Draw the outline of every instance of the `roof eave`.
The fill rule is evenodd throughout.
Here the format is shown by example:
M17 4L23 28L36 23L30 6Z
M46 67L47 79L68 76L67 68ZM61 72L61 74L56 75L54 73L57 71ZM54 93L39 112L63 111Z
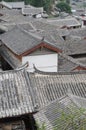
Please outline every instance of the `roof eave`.
M55 45L50 45L50 44L43 41L41 41L38 45L20 54L18 55L22 57L23 56L25 56L29 54L30 54L38 49L38 48L43 47L44 47L58 53L62 53L62 50L56 47L53 46Z

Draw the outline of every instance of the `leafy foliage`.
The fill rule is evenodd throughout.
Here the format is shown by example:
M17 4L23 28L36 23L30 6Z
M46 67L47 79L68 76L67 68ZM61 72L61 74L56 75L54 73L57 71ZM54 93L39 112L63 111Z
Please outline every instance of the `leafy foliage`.
M46 130L46 128L45 123L41 124L43 125L41 126L37 123L36 122L37 128L37 130Z
M85 115L86 110L81 108L77 109L77 107L70 106L72 107L70 108L68 108L66 112L64 109L57 109L53 112L55 112L59 113L59 117L57 117L57 119L55 121L55 126L53 130L86 130L86 113ZM36 130L46 130L46 127L44 122L41 126L37 123L37 127L38 129Z
M45 11L49 14L50 13L52 9L52 5L54 2L54 0L29 0L29 3L34 6L37 7L43 7Z
M60 2L56 5L57 7L58 8L59 8L62 13L63 11L67 13L71 13L71 8L68 3L64 2Z
M60 2L65 2L69 4L70 4L70 0L60 0Z
M66 0L66 3L70 4L70 0Z
M71 111L70 109L68 113L68 111L66 112L62 110L60 110L61 115L60 116L56 121L56 125L54 129L55 130L70 130L68 129L77 130L86 130L86 115L84 113L86 110L82 109L77 109L73 107L72 106ZM63 123L64 125L65 126L62 125Z

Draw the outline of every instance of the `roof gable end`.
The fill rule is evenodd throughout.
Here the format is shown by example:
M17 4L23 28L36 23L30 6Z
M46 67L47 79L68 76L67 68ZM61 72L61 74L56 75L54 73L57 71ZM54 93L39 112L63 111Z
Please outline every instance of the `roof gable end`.
M39 48L46 48L57 53L62 53L62 50L56 47L55 46L48 43L44 42L41 41L38 45L25 52L21 54L21 56L25 56L35 51Z

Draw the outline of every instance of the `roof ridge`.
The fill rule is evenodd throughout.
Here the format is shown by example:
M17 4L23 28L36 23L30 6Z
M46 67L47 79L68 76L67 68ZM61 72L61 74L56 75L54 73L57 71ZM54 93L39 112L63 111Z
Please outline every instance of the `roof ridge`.
M16 68L15 70L19 70L27 68L29 64L28 61L26 63Z
M29 23L34 30L37 30L34 25L30 22Z
M23 71L26 69L27 65L27 63L26 63L20 67L16 68L17 69L12 70L0 71L0 74L8 73L12 72L16 72Z
M12 29L9 30L1 35L2 36L4 36L4 34L7 34L15 29L19 29L20 31L20 28L18 24L15 24Z
M21 27L18 26L18 27L20 30L28 35L32 35L31 36L36 38L40 40L42 39L42 37L32 33L31 32L21 28Z
M73 63L75 63L75 64L86 68L86 65L83 64L77 61L73 58L72 57L67 55L63 53L60 53L58 54L62 56Z
M43 38L38 36L37 35L25 30L26 29L22 29L17 23L15 26L14 24L14 27L10 30L7 32L6 32L0 36L4 36L4 34L8 34L8 32L10 32L14 30L15 28L15 30L18 29L24 33L28 35L32 35L31 36L36 38L40 40ZM2 40L2 39L1 38L1 40Z
M34 70L36 70L32 73L36 74L49 75L68 75L77 74L81 74L86 73L86 71L78 71L66 72L46 72L42 71L37 68L36 67L34 64Z
M76 101L75 103L74 100L70 97L72 96L70 96L67 94L63 96L54 100L50 102L46 105L41 108L38 109L39 111L42 110L47 107L56 102L59 104L65 104L63 103L62 102L65 98L69 98L69 100L73 102L76 107L79 107L79 105ZM78 95L78 97L79 97L79 96Z

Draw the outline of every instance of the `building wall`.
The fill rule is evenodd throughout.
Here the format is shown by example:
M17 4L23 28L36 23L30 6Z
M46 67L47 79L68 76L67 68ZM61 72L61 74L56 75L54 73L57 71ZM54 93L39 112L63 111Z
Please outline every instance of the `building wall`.
M42 55L44 54L39 55L25 56L22 58L22 64L25 64L28 60L29 65L27 69L29 72L34 72L34 64L36 68L42 71L51 72L57 72L58 70L58 54L56 53L53 54L48 54Z
M44 47L41 47L37 49L37 50L26 56L23 56L22 59L22 64L25 64L28 60L29 65L27 69L29 72L34 72L34 64L36 68L37 66L37 70L38 69L42 71L53 72L57 72L58 70L58 54L55 52Z

